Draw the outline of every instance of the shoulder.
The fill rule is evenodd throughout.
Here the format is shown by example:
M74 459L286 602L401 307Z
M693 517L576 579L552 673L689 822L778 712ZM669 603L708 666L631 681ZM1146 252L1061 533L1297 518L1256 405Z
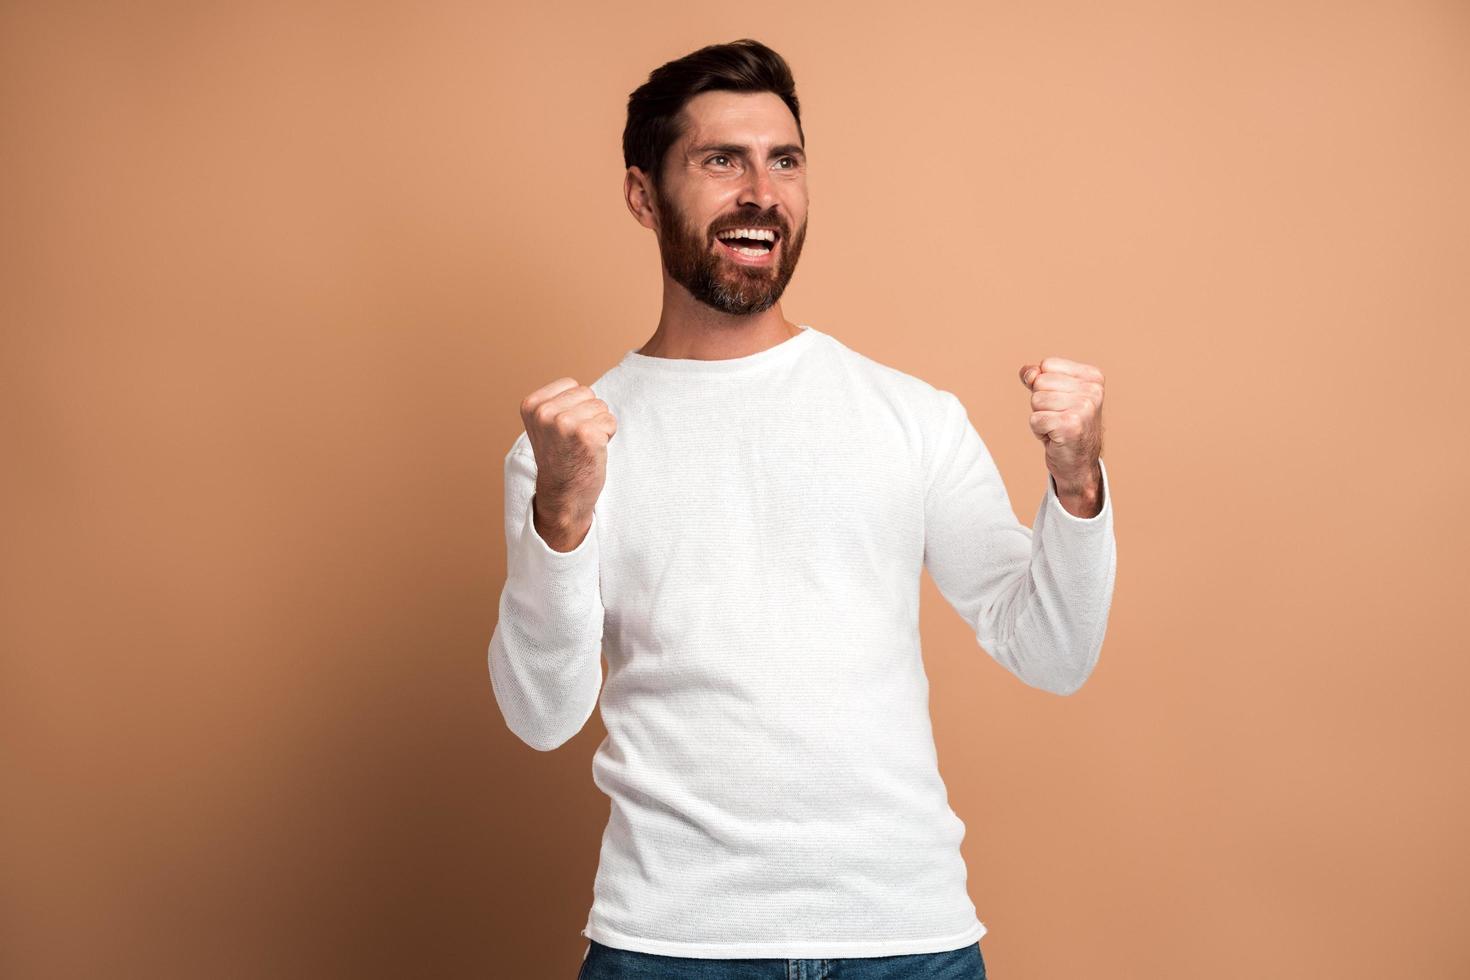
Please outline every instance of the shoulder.
M920 420L933 423L952 411L952 403L959 401L953 393L940 389L925 379L854 349L831 335L826 335L834 352L843 363L849 373L863 381L875 391Z
M842 372L854 387L863 390L865 400L882 407L879 413L903 432L913 460L923 474L930 474L938 462L952 455L968 424L968 414L958 396L910 372L854 349L832 337L830 347L842 365Z

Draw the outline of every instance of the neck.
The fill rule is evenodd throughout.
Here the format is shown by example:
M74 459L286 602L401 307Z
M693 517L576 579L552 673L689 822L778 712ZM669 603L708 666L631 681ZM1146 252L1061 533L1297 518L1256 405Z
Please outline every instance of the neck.
M778 302L764 312L743 316L724 313L698 301L665 273L663 305L657 327L653 335L637 352L648 356L705 360L736 358L756 353L796 336L801 328L786 319Z

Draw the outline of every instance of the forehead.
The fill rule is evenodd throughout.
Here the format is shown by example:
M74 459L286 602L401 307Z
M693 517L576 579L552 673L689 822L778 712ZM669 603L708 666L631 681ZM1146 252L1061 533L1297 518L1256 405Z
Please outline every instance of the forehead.
M698 94L686 103L680 113L682 135L676 146L681 150L708 142L748 144L756 148L776 144L801 144L801 139L795 118L783 100L773 92L746 92L712 91Z

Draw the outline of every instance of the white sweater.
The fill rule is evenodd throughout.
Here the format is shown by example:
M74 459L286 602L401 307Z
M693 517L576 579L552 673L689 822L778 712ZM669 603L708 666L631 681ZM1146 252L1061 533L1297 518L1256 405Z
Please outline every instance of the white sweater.
M665 359L631 352L590 386L618 418L608 449L606 481L585 540L571 552L556 552L536 533L531 507L537 464L523 431L505 459L508 573L488 654L494 696L512 732L537 750L553 750L579 732L599 702L607 733L591 760L594 782L611 799L584 937L627 950L699 958L844 958L934 952L968 946L987 932L967 894L962 821L952 810L937 765L919 637L920 577L924 567L990 656L1027 685L1064 696L1079 689L1098 661L1110 608L1116 562L1110 489L1103 469L1103 510L1084 520L1063 509L1049 473L1032 529L1018 521L995 463L957 396L853 351L833 336L804 324L801 334L752 355L722 360ZM1018 386L1018 425L1028 412Z

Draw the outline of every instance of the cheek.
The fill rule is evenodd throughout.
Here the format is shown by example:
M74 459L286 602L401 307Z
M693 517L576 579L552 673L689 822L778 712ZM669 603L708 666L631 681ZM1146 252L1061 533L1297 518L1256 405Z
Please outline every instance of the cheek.
M794 226L799 227L808 215L810 203L809 195L804 188L794 188L782 197L782 204L793 218Z
M698 199L694 204L698 212L711 219L727 214L736 208L740 190L735 181L712 178L701 187Z

